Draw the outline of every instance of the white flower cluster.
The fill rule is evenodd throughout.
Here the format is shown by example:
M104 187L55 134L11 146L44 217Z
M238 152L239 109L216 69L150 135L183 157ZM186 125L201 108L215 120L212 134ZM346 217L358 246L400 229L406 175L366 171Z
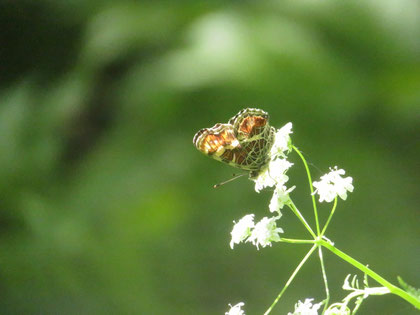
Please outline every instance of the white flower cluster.
M267 187L272 187L275 185L284 185L289 179L287 175L285 174L287 171L293 164L288 161L285 158L279 157L277 159L271 160L265 168L261 170L261 171L256 179L254 179L255 183L255 190L258 192Z
M250 242L254 245L259 249L260 244L262 247L271 246L271 242L276 242L280 241L279 233L283 233L283 229L276 227L276 220L280 217L271 217L273 218L264 217L261 221L257 223L252 231L251 235L248 237L247 242Z
M336 165L334 168L330 168L330 172L326 174L321 177L320 181L314 181L313 185L316 189L313 194L319 194L319 201L322 202L325 200L327 202L331 202L338 196L345 201L347 197L347 191L352 192L354 188L352 184L353 179L350 177L343 178L342 176L346 172L342 169L338 169Z
M321 307L323 303L319 303L315 304L312 303L313 299L312 298L308 298L303 302L299 301L295 305L295 309L293 313L289 312L288 315L318 315L318 311ZM341 305L337 303L332 305L325 311L324 315L350 315L351 311L346 307L338 307Z
M276 211L280 214L280 209L282 209L285 205L291 201L289 194L290 192L294 190L295 186L291 187L292 188L287 189L287 187L283 185L284 186L277 186L274 191L272 198L270 202L269 207L270 212L276 212Z
M281 216L280 210L287 204L291 202L289 194L295 187L287 188L285 185L289 178L285 173L293 164L286 160L286 155L292 148L290 135L292 132L292 123L288 123L276 132L274 138L274 142L270 152L270 161L254 180L255 182L255 190L258 192L267 187L275 187L271 201L269 206L270 212L277 212L277 216L271 218L265 217L257 223L254 223L254 215L250 214L246 215L235 224L231 233L232 238L229 246L233 249L234 245L243 242L250 242L258 248L260 247L272 246L272 242L277 242L281 239L279 234L283 233L283 229L277 227L276 222Z
M277 131L274 136L274 142L270 151L270 160L266 167L262 169L257 178L254 179L255 183L255 190L259 192L266 187L283 186L287 182L289 178L285 174L287 171L293 164L286 160L286 153L291 152L291 140L290 135L292 132L292 123L289 122L284 126Z
M295 304L295 309L293 313L288 312L288 315L318 315L318 311L322 304L323 303L312 304L313 299L305 299L305 301L304 302L298 301L299 302Z
M235 224L231 233L232 238L230 244L230 246L233 250L234 244L238 244L242 242L250 242L254 245L259 249L259 246L265 247L268 246L272 246L271 242L276 242L280 241L279 233L283 233L283 229L276 227L276 221L281 217L273 217L271 218L265 217L259 222L255 224L254 221L254 214L249 214L240 219L237 224L234 220Z
M243 302L240 302L233 306L229 304L230 308L229 312L225 312L225 315L245 315L244 311L240 308L245 305L244 304Z
M255 226L254 221L254 214L249 214L240 219L237 223L233 221L235 224L231 233L232 238L230 244L230 246L233 250L234 244L238 244L246 240L251 234L252 230Z
M290 200L289 193L295 188L294 186L288 189L285 185L289 178L286 173L293 164L287 160L287 154L292 150L292 144L290 136L292 132L292 123L289 122L275 133L273 145L270 152L270 161L264 169L262 169L257 178L254 179L255 183L255 190L258 192L267 187L271 187L275 186L275 188L272 199L271 199L269 208L271 212L278 212L280 216L280 211Z
M273 157L274 156L281 156L286 157L285 152L289 153L292 149L292 144L290 136L290 134L294 132L292 132L292 124L293 123L289 122L277 131L275 135L274 143L271 149L270 155Z
M324 314L327 315L351 315L351 311L347 306L340 304L336 304L338 305L332 305L326 310Z

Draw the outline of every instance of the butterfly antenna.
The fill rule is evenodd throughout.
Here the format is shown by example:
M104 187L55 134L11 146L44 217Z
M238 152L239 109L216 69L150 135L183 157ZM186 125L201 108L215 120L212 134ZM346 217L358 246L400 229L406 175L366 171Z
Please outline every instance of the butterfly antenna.
M236 179L242 176L247 175L245 174L233 174L233 177L225 181L214 185L213 188L217 188Z

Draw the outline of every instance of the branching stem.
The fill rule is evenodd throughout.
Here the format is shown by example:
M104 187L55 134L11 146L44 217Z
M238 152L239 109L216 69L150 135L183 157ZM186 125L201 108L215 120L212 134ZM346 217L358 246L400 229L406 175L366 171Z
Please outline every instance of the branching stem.
M302 223L312 236L315 240L316 236L316 234L315 234L310 226L306 221L298 209L295 205L291 199L290 201L289 208L290 208Z
M323 313L325 312L328 306L329 301L330 297L328 283L325 267L323 257L322 251L322 247L320 245L318 248L318 252L321 266L322 274L324 282L326 297L324 303L324 308Z
M305 158L304 157L300 151L294 146L291 147L294 149L301 159L304 165L306 170L310 188L313 206L314 213L317 231L317 234L320 235L320 229L318 216L316 203L312 181L311 176L308 165Z
M335 211L337 204L337 196L334 201L334 204L329 216L325 225L321 233L321 237L322 236L324 235L329 224L335 212Z
M334 246L322 239L318 239L317 243L331 251L333 253L349 263L385 287L389 289L390 292L394 294L399 296L420 310L420 301L406 292L400 288L392 284L376 273L367 267L348 255L338 249Z

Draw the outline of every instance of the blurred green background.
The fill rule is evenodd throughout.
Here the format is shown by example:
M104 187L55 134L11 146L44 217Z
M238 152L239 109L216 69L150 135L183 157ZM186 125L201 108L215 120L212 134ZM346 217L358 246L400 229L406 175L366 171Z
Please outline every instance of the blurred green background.
M245 302L246 314L262 314L274 299L308 248L281 243L258 251L248 243L229 249L232 222L251 212L259 219L268 214L269 190L256 195L252 183L244 178L214 190L211 185L228 179L235 170L201 155L191 143L196 130L226 121L244 107L259 107L269 112L271 125L278 127L293 121L293 143L301 149L311 164L314 180L336 164L354 178L355 190L345 203L340 203L327 235L341 249L355 257L395 284L398 274L414 286L420 287L419 170L420 100L420 3L414 0L376 1L139 1L4 1L0 1L0 311L4 314L224 314L230 303ZM272 314L288 314L297 300L312 297L319 302L324 296L319 264L313 256ZM359 314L416 314L411 305L395 296L371 297L363 305ZM289 184L298 186L291 196L310 223L313 219L304 169L294 153ZM356 270L329 253L325 253L333 300L338 301L346 295L340 288L346 275ZM287 237L307 237L296 218L285 209L281 224ZM325 221L329 206L321 205L321 216Z

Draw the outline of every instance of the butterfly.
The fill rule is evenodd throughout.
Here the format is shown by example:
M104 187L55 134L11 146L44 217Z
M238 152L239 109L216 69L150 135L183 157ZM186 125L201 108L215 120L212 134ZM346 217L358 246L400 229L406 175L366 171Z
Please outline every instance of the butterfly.
M250 171L250 178L257 176L259 172L270 160L269 153L274 141L274 137L275 129L269 125L269 114L261 109L247 108L242 110L230 119L228 123L218 123L210 128L205 128L198 131L193 138L193 142L198 150L208 156L237 168Z

